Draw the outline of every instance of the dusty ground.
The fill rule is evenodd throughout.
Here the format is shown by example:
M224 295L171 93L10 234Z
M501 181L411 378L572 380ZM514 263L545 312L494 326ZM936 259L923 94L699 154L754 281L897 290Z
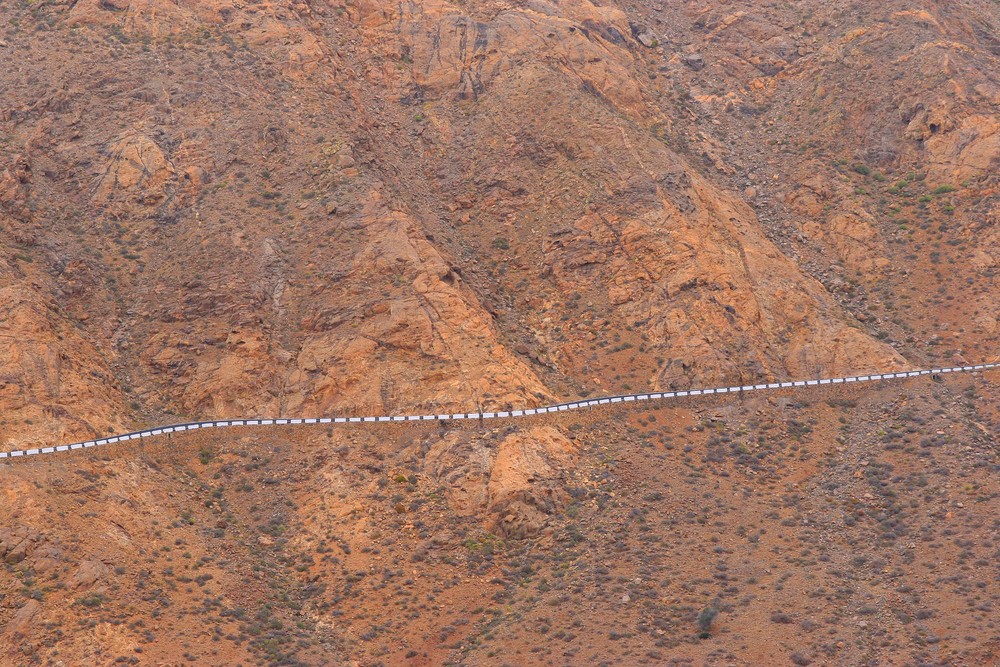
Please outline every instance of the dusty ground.
M237 664L737 664L990 664L1000 647L994 612L997 599L997 450L973 399L997 400L996 378L958 378L939 384L923 379L871 388L841 388L757 398L735 405L705 400L650 410L603 410L581 417L540 418L525 430L559 428L570 444L561 460L550 450L505 451L513 425L480 430L453 424L429 427L258 429L246 436L185 435L155 444L6 465L1 471L8 500L3 509L5 651L16 664ZM534 515L494 504L519 483L514 472L530 457L547 457L538 479L516 496L541 516L544 524L530 538L511 534L509 515Z

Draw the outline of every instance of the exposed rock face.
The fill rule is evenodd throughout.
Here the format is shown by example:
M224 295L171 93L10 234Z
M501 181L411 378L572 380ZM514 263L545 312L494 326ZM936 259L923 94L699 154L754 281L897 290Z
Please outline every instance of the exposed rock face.
M45 539L41 533L27 526L18 526L0 528L0 557L8 563L18 564L35 551L38 545L42 544Z
M393 55L404 54L412 63L412 82L423 94L456 96L461 99L476 99L496 82L504 80L514 72L523 71L525 62L549 62L563 75L609 99L621 107L638 114L646 109L639 87L626 68L631 61L626 46L633 40L625 13L611 6L599 6L583 0L560 6L544 1L531 2L524 8L501 11L485 22L464 12L456 5L441 0L412 6L368 1L359 5L359 19L366 30L366 44L371 50Z
M338 13L321 6L135 2L75 4L63 18L83 31L117 27L135 38L202 39L213 30L260 50L276 78L250 76L242 85L188 85L203 74L190 60L153 68L140 57L113 77L88 72L3 112L25 147L6 156L0 185L5 229L39 250L34 266L19 265L42 295L53 293L69 335L47 346L75 360L63 347L89 341L97 373L117 376L89 394L73 389L74 412L58 428L78 434L129 420L128 403L151 415L314 414L526 405L629 365L640 386L664 387L897 367L903 358L861 328L798 260L827 267L829 285L892 279L900 262L882 211L862 200L825 157L810 155L802 172L784 176L786 149L759 164L736 138L781 127L802 144L836 135L865 143L854 158L884 170L913 154L927 157L924 183L988 184L997 149L995 123L976 105L996 103L996 87L976 69L957 68L972 52L954 45L962 28L929 10L929 18L902 11L867 12L825 45L803 32L788 33L774 13L715 7L635 16L620 7L579 2L489 8L437 2L400 6L370 1ZM839 120L817 111L807 124L802 103L822 110L833 104L829 89L815 83L833 63L871 59L890 35L915 48L891 55L892 68L906 78L943 74L964 80L954 97L923 87L893 94L872 113L888 119L880 136L849 113ZM55 387L55 364L49 362L46 384L8 370L7 395L32 395L29 384ZM88 76L115 105L72 106ZM967 262L986 280L996 236L985 233L982 258ZM634 332L633 352L613 354L596 346ZM703 89L705 71L732 84L725 94ZM237 123L219 124L212 109L243 108ZM234 57L224 41L213 42L207 63ZM698 132L678 130L684 112L704 116ZM651 49L650 34L683 50ZM976 331L991 331L991 313L979 314ZM666 86L667 73L687 86L683 94ZM781 226L758 212L778 206ZM732 53L733 70L719 70L720 55ZM95 174L87 184L72 181L75 173ZM604 331L587 330L600 312ZM752 210L734 192L752 193ZM785 234L798 229L808 248ZM31 289L10 302L29 304Z
M58 540L53 541L49 535L28 525L20 524L0 528L0 563L5 563L10 567L15 567L41 575L52 575L63 562L63 549ZM14 615L8 626L8 632L16 635L25 631L39 607L32 608L30 605ZM16 502L17 494L11 487L6 494L7 503ZM19 484L16 490L23 496L26 489Z
M871 364L871 368L897 366L903 361L897 354L844 324L820 285L802 275L750 222L754 216L741 203L716 191L699 178L692 178L681 208L665 196L645 216L629 219L591 214L580 219L571 233L554 237L546 254L565 290L592 290L591 284L607 286L607 300L627 321L643 321L651 344L666 360L653 379L654 388L687 387L693 378L702 383L718 378L745 379L756 377L812 376L820 372L840 373ZM738 361L718 352L720 340L743 351Z
M435 115L434 126L446 128L437 139L454 148L481 187L498 189L481 203L469 202L474 215L512 229L509 241L517 256L505 281L509 288L537 280L528 268L536 261L550 267L555 286L542 284L535 294L548 300L544 313L531 318L534 337L552 340L569 314L559 302L568 294L585 294L590 302L608 304L610 319L642 323L652 354L664 360L649 371L652 386L686 385L695 381L816 374L820 368L844 370L899 364L902 359L891 350L844 324L837 304L768 241L753 212L694 173L690 165L647 135L623 126L607 106L625 114L642 113L637 96L614 94L593 85L574 91L559 67L544 67L495 54L489 47L492 31L502 34L504 20L523 20L520 14L500 13L492 23L473 23L444 4L400 17L401 52L414 62L412 84L425 100L454 92L479 99L490 124L467 129L459 139L447 114ZM438 30L423 26L440 11L458 29L456 48L440 49L443 54L461 54L468 44L482 44L483 52L471 74L469 62L436 56ZM633 44L610 33L590 31L583 42L603 49L600 66L626 70L634 66ZM552 351L559 369L572 373L583 343L573 331L557 333L576 342ZM853 262L865 241L849 222L831 240ZM585 24L617 25L585 2L560 10ZM384 36L394 12L362 11L365 27L380 33L379 43L390 43ZM566 115L556 107L538 106L534 89L587 111ZM502 210L516 201L533 221L520 227ZM592 60L573 69L573 76L600 78ZM577 205L552 206L550 192L562 191ZM513 186L505 178L512 168L532 175ZM541 230L549 235L540 255L532 233ZM531 29L525 28L517 41L532 49ZM884 258L867 259L864 269L885 267ZM737 362L719 349L741 349ZM626 162L605 158L610 154L631 156ZM593 210L574 214L588 200ZM495 126L508 136L497 142ZM465 238L471 244L476 227ZM412 90L401 78L402 90Z
M29 636L31 633L33 621L38 615L42 609L42 605L36 600L32 599L27 601L14 615L7 624L5 631L11 638L15 642Z
M881 238L877 230L877 223L867 211L859 209L851 212L838 212L823 221L808 221L803 226L803 231L811 237L828 245L839 260L848 268L869 278L877 277L890 265L890 261L880 252Z
M496 456L492 463L487 493L487 511L493 516L492 528L499 535L515 538L522 538L537 534L544 526L548 515L562 507L568 497L560 482L566 468L571 465L576 451L575 445L556 429L549 427L537 427L505 437L499 444Z
M18 154L13 160L13 166L4 168L0 176L0 204L10 205L23 198L23 188L29 182L31 174L31 168L26 158Z
M840 209L833 209L833 202L843 200L847 194L843 186L817 173L813 173L801 181L796 188L785 196L785 201L801 218L801 230L810 240L823 246L831 256L835 257L855 276L862 276L867 280L873 280L883 276L890 263L877 220L867 209L855 203Z
M413 397L419 397L418 406L446 411L474 403L488 409L532 403L549 394L531 370L499 343L494 325L457 274L407 216L388 211L377 204L361 212L370 243L359 251L343 285L391 280L402 284L402 294L390 303L374 303L361 316L330 324L329 330L308 336L288 382L291 391L300 391L301 399L291 409L323 413L335 405L385 414L401 405L414 405ZM404 383L399 380L416 366L431 366L416 380Z
M162 37L183 32L194 27L197 23L197 18L192 9L193 3L176 3L159 0L82 0L73 4L69 14L69 24L74 25L124 25L132 31L157 37Z
M67 85L72 93L91 77L113 104L74 107L68 92L18 102L5 112L25 147L5 156L0 195L9 212L4 227L39 250L35 265L20 267L42 294L54 294L68 336L44 344L73 360L73 340L90 343L96 373L117 377L92 390L72 389L74 410L58 428L81 434L128 421L127 403L150 415L315 414L527 405L630 366L639 386L668 387L898 367L903 357L858 325L797 260L821 252L832 284L890 279L899 263L882 212L861 200L825 158L810 155L801 173L779 178L787 150L754 167L745 147L726 138L771 131L764 113L793 129L807 126L793 97L822 109L832 104L829 91L814 83L832 62L861 62L889 33L956 31L949 22L890 13L882 24L868 15L824 46L806 34L787 34L771 13L710 8L689 17L693 38L678 40L658 13L639 18L616 6L577 2L488 9L437 2L400 6L369 1L337 13L320 6L134 2L73 5L65 19L87 31L115 25L137 39L171 35L183 41L217 31L259 49L275 78L251 76L241 85L188 85L203 74L191 60L153 68L136 51L134 67L103 78L86 71ZM868 137L859 158L884 169L918 151L928 158L924 182L987 182L996 152L996 129L975 104L996 101L995 87L974 68L955 99L922 89L885 100L887 130L876 138L849 113L841 120L815 113L816 136ZM953 59L971 56L938 39L892 62L904 73L956 72ZM4 391L13 397L71 384L68 367L49 361L46 384L11 370ZM729 133L678 130L683 113L701 114ZM613 354L598 345L634 333L631 352ZM702 89L706 71L733 84L724 95ZM244 109L236 122L220 125L213 109ZM677 52L649 48L649 35L686 47ZM771 203L781 208L782 226L757 214ZM231 47L213 42L210 58L232 59ZM722 53L735 53L733 71L716 71ZM683 95L666 85L667 73L688 85ZM978 332L992 329L988 314L978 316ZM990 257L994 236L985 234L983 252ZM809 248L785 235L799 229ZM31 289L9 302L31 303ZM753 210L735 192L752 193Z
M132 198L138 198L142 203L150 205L162 202L168 196L167 185L176 177L176 172L158 145L148 136L140 134L125 137L115 143L111 149L110 161L98 181L94 196L98 203L107 204Z
M100 561L94 560L86 560L81 562L76 571L70 579L69 584L72 589L90 589L96 584L109 574L109 569L105 564Z
M858 2L721 0L645 4L567 0L310 3L286 0L82 0L0 4L0 449L24 448L185 419L495 410L566 398L981 361L998 349L1000 212L996 12L992 0ZM996 389L991 380L964 378L978 393L943 384L837 387L844 394L769 399L685 401L508 423L456 423L186 433L164 443L0 464L0 657L2 664L102 664L139 655L148 663L198 662L494 664L532 650L523 628L591 623L559 637L569 660L592 665L636 655L710 663L737 633L736 663L774 663L776 646L806 646L791 661L916 663L960 653L969 664L987 664L996 650L982 630L988 588L956 620L954 588L936 586L925 565L954 556L967 576L988 582L982 516L989 516ZM788 599L804 619L863 610L873 632L758 621ZM758 566L762 553L790 561L816 579L781 586ZM717 598L722 611L712 641L694 641L693 614ZM488 618L471 611L495 599L517 611ZM916 573L926 588L917 596L894 584ZM823 559L799 558L821 535ZM948 540L907 540L946 527ZM833 601L813 594L821 588L849 592ZM608 638L608 622L638 631ZM920 487L921 507L898 502ZM856 567L858 549L882 552Z
M272 338L250 326L230 331L219 351L195 356L172 345L170 336L160 335L150 340L146 355L151 371L174 376L173 391L187 411L221 414L327 414L333 411L380 414L407 409L452 411L478 405L485 409L534 403L549 394L532 371L500 344L494 324L453 268L432 245L410 217L387 209L376 190L351 224L364 238L332 288L324 291L321 299L362 298L358 312L350 313L330 302L303 304L309 311L297 351L281 349ZM275 251L265 244L264 258ZM379 289L389 288L389 299Z
M60 314L56 305L42 295L40 287L18 277L11 266L0 262L0 410L2 425L0 440L4 447L33 442L53 442L78 434L104 433L124 426L126 411L111 372L102 361L102 353Z
M930 137L925 137L925 146L930 155L928 178L932 184L958 184L972 180L981 180L997 167L1000 156L1000 122L995 115L984 116L974 115L963 118L957 126L946 131L939 131Z
M683 63L695 71L701 71L705 66L704 58L699 54L693 53L691 54L687 54L682 57Z
M486 527L494 533L506 538L520 539L536 535L547 525L548 517L563 508L569 497L565 487L567 474L578 454L578 447L557 429L543 425L499 436L497 440L476 438L461 433L451 434L427 451L425 464L428 476L447 485L450 505L457 514L482 515Z

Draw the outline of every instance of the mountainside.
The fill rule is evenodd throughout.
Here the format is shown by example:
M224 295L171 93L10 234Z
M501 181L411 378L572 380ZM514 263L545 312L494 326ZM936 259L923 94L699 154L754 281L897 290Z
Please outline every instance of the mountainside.
M177 0L18 0L0 7L0 197L0 451L50 445L161 423L221 417L320 416L517 408L590 395L771 381L988 361L1000 355L1000 10L994 0L758 3L741 0L698 2L248 2ZM197 663L358 664L665 664L672 659L721 664L994 664L1000 643L989 617L997 601L997 378L989 376L667 406L526 423L187 436L151 446L1 466L0 551L10 565L0 581L0 660L21 664ZM819 618L851 619L824 639ZM753 594L731 578L769 583Z

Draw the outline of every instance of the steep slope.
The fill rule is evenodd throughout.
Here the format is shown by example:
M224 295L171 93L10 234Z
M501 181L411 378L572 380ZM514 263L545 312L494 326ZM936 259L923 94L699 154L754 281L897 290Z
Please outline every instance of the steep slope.
M907 2L830 4L809 1L790 6L761 6L757 3L628 5L630 20L647 25L664 49L645 60L658 70L662 100L686 119L672 135L713 166L713 171L758 211L770 238L815 277L873 332L913 359L974 358L995 354L997 331L997 165L1000 154L994 120L997 112L997 13L993 3L971 0L959 2L927 2L917 7Z
M38 32L36 49L67 34L75 57L36 61L30 71L11 72L8 124L21 153L8 162L32 164L32 188L9 196L9 209L31 209L30 219L13 217L7 228L25 239L52 280L68 280L66 266L99 278L105 286L76 280L74 293L57 295L70 316L102 311L101 319L76 319L84 338L115 341L103 354L130 395L115 399L152 419L180 415L318 414L330 411L527 404L542 395L630 385L685 386L694 381L736 381L899 366L902 358L862 333L823 290L768 241L754 213L656 138L663 119L641 81L642 64L624 12L585 3L466 12L444 2L416 9L364 4L340 16L321 8L272 6L203 10L180 4L161 13L133 3L117 11L76 6L65 16L56 4L35 10L54 26ZM109 48L117 56L115 73L82 58ZM118 423L130 417L119 408L103 417ZM80 406L94 413L109 406Z
M109 433L123 428L128 413L112 371L104 361L104 354L74 326L73 320L53 301L50 283L28 267L21 268L26 261L30 264L30 255L13 256L11 264L0 260L0 393L3 409L0 425L5 433L22 434L27 441L61 441L75 433L86 432Z
M475 2L56 0L1 4L0 139L0 448L17 449L177 419L263 414L289 416L503 408L597 393L782 379L995 358L998 335L997 9L991 0L854 2ZM0 663L102 664L629 664L990 664L1000 648L990 615L996 604L998 386L990 375L646 406L514 422L183 434L162 442L0 466Z
M442 233L456 236L456 246L496 257L479 284L481 293L490 294L505 327L527 350L537 349L552 366L579 381L608 376L606 369L626 363L641 386L685 386L695 380L738 379L813 374L821 368L841 370L898 363L902 360L845 323L843 315L818 285L809 280L766 239L751 209L699 176L695 169L656 137L664 118L639 83L637 50L642 50L622 12L578 2L565 9L539 2L528 7L493 10L481 16L444 4L401 15L363 7L359 22L374 34L365 44L402 64L391 90L406 91L403 103L421 102L416 131L394 133L377 147L410 143L410 152L393 161L409 185L428 173L436 176L417 201L446 219ZM608 337L641 344L639 353L607 354ZM571 317L584 319L567 331L562 325ZM455 159L462 168L449 171L446 161ZM454 102L474 97L474 107ZM483 225L495 231L492 239L482 233Z

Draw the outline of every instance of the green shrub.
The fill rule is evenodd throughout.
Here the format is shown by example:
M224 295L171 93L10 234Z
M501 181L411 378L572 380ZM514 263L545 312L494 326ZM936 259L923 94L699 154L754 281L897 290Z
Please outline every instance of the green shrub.
M92 608L101 606L104 601L103 595L97 594L92 594L85 597L78 599L78 603L84 606Z
M715 618L718 614L718 610L712 607L706 607L698 614L697 623L702 638L707 638L712 624Z

